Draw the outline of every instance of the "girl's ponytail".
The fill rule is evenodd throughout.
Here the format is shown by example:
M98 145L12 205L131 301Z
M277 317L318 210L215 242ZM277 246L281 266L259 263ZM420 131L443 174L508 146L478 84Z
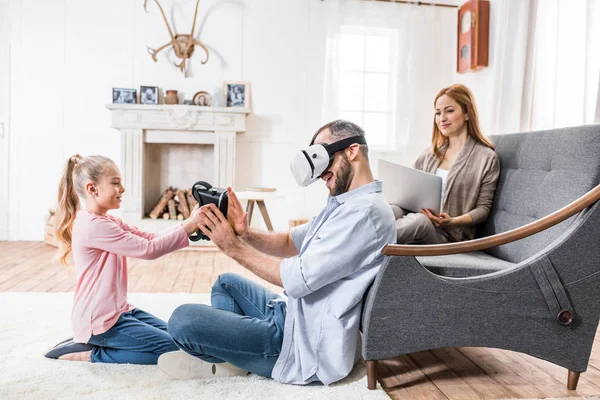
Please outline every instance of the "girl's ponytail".
M76 214L80 207L80 201L74 185L74 171L82 157L78 154L69 158L66 165L61 179L59 184L58 193L58 210L56 230L56 236L60 244L59 259L61 264L68 265L67 259L72 250L72 229Z

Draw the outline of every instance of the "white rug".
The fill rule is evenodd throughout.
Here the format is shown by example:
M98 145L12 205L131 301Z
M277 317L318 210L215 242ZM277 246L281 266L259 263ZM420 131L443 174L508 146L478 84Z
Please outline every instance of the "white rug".
M360 363L346 379L327 387L322 385L302 386L283 385L272 380L253 375L239 377L189 381L177 381L164 374L155 366L95 364L44 359L43 354L49 347L71 336L70 323L70 313L73 295L69 293L0 293L0 399L28 398L97 399L104 398L149 399L188 399L192 398L215 399L385 399L389 398L381 388L370 392L366 386L366 368ZM179 304L200 303L209 304L209 294L146 294L134 293L130 295L131 303L165 320Z

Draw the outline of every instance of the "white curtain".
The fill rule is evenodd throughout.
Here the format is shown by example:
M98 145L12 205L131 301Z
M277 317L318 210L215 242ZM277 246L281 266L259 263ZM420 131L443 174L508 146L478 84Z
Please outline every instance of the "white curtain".
M410 164L415 154L428 145L430 139L433 107L432 100L439 89L456 82L465 84L473 90L481 115L481 124L486 134L500 134L594 123L598 100L600 68L600 0L492 0L490 14L490 52L489 67L475 73L456 74L456 9L359 0L327 0L330 5L328 18L326 59L323 88L323 121L339 118L341 85L340 60L340 27L353 26L392 29L397 32L398 43L395 53L397 60L393 86L393 106L396 110L393 141L381 157Z
M537 0L509 0L492 2L491 23L495 25L495 40L490 43L495 56L490 62L494 69L493 79L494 85L492 102L493 106L490 116L490 133L510 133L517 132L522 130L523 109L530 107L533 81L533 61L531 53L535 36L535 12Z
M327 35L327 49L324 75L323 96L323 121L340 118L340 111L349 92L343 87L343 60L349 49L342 42L342 33L350 29L378 29L390 33L395 45L389 55L394 67L387 87L381 87L381 95L389 99L388 106L393 113L392 132L387 147L374 149L375 158L384 158L401 163L410 164L416 155L430 144L433 115L433 100L439 89L450 85L454 79L455 57L456 8L433 7L359 0L326 0L332 4L328 10L330 14ZM367 130L367 139L374 134Z
M600 124L600 82L598 86L598 91L596 107L596 113L595 122L596 124ZM600 77L599 75L599 79L600 81Z
M325 11L326 17L324 17L326 34L325 61L322 100L322 122L324 123L339 118L339 102L340 86L339 77L340 73L339 68L339 52L340 38L341 34L340 30L342 22L341 11L344 0L326 0Z
M529 124L525 128L535 130L589 124L594 122L598 99L600 68L600 2L596 0L546 0L538 2L536 17L536 28L533 55L534 61L532 102L527 117L523 119Z
M456 76L456 81L465 84L473 90L481 116L481 124L486 134L498 134L563 127L593 123L596 108L600 68L600 0L492 0L490 4L490 52L489 67L477 72Z
M533 61L531 55L535 29L535 10L536 0L491 0L490 5L490 23L489 56L488 67L472 73L456 74L455 81L464 84L473 91L480 115L480 123L485 134L492 135L518 132L522 130L522 110L530 108L532 79L532 69Z

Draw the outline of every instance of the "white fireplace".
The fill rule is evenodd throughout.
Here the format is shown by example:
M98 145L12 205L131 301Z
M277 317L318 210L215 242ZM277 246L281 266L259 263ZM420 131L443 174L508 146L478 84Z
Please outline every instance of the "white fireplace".
M233 186L235 174L236 134L246 131L246 117L251 110L244 108L222 107L206 107L179 105L110 104L106 106L112 112L112 127L119 130L122 135L122 160L121 171L126 189L121 207L121 216L124 221L148 231L159 231L181 222L176 220L150 219L147 215L159 200L164 190L169 186L187 189L196 181L203 180L217 187Z

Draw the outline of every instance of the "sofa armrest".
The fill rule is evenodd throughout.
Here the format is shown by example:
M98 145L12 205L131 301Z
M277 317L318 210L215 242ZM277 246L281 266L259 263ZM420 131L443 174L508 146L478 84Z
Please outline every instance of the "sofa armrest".
M381 252L385 255L396 256L436 256L478 251L502 245L525 238L549 228L567 219L593 204L600 199L600 185L599 185L568 205L538 220L518 228L492 236L463 242L435 245L386 245Z

